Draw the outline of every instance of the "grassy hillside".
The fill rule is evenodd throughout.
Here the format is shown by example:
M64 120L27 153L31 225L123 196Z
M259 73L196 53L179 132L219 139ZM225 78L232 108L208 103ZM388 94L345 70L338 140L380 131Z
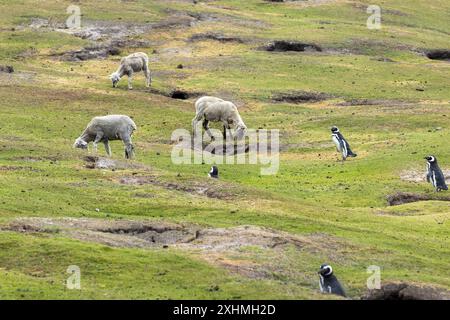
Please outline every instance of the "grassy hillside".
M317 270L321 263L329 262L353 299L366 293L367 266L376 265L382 268L382 282L405 281L450 289L450 205L448 192L437 195L423 179L426 154L437 155L442 170L450 170L450 63L425 56L428 49L449 49L450 2L442 0L382 1L382 30L369 30L366 26L368 1L292 1L277 3L261 0L186 1L182 0L80 1L83 37L63 28L71 1L26 1L0 1L0 65L13 65L15 73L0 72L0 299L98 298L175 299L330 299L319 292ZM220 165L220 181L211 181L206 176L210 165L174 165L171 160L171 132L178 128L190 129L195 97L181 101L164 95L177 88L188 92L219 96L236 102L249 129L280 129L280 169L277 175L260 175L260 165ZM121 242L111 244L103 238L65 230L66 225L47 230L48 226L66 217L108 222L132 220L171 223L225 233L211 246L167 246L141 247ZM84 152L71 146L94 115L127 114L139 125L134 137L136 159L124 162L121 142L112 142L113 159L123 166L115 170L87 168ZM107 76L117 68L121 56L137 51L148 53L153 76L152 90L145 88L142 74L135 75L133 91L127 91L125 77L114 90ZM289 40L317 44L322 52L268 52L261 47L274 40ZM330 126L337 125L359 155L342 164L330 138ZM329 97L323 101L302 103L274 102L273 96L298 91L324 93ZM85 48L111 45L111 40L121 54L78 61L73 52ZM401 191L433 198L390 207L386 198ZM81 290L67 290L65 284L69 264L81 268ZM260 245L263 238L275 241L282 240L282 245ZM218 248L238 239L242 244L225 249ZM251 226L252 237L237 226ZM99 32L102 38L93 40L92 32ZM101 145L98 156L106 156Z

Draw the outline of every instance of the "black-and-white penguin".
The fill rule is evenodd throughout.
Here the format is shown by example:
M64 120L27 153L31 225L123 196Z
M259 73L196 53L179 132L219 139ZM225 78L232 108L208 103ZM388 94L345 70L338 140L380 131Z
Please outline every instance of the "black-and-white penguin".
M322 264L320 267L319 274L320 279L319 280L319 284L321 292L324 293L339 295L345 297L346 297L346 294L342 286L336 277L334 276L332 267L330 265L326 264Z
M433 185L437 192L441 191L442 190L448 190L443 172L442 171L438 165L437 160L435 156L430 155L430 156L423 158L427 160L427 173L426 177L428 182L429 182Z
M353 153L348 143L340 132L338 128L334 125L331 129L332 135L332 139L336 146L337 151L341 153L342 155L342 160L344 161L348 157L355 157L358 155L354 153Z
M218 174L218 170L217 166L212 166L210 172L208 174L209 177L213 178L217 178L219 177Z

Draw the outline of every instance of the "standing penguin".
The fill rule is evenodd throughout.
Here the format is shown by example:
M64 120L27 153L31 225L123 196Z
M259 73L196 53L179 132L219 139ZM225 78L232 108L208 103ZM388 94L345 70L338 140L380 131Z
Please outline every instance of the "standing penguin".
M219 177L218 174L218 170L217 166L212 166L210 172L208 174L209 177L213 178L217 178Z
M428 182L429 182L433 185L436 190L436 192L438 192L442 190L448 190L443 172L442 171L438 165L437 160L435 156L430 155L430 156L423 158L427 160L427 173L426 177Z
M342 155L342 160L345 161L347 157L355 157L358 155L351 151L350 147L348 143L340 132L338 128L334 125L331 129L332 135L332 139L336 146L338 153L339 151Z
M320 278L319 283L320 289L322 293L326 293L338 295L345 297L346 297L346 294L343 288L337 278L334 276L333 271L331 266L327 264L322 264L318 273Z

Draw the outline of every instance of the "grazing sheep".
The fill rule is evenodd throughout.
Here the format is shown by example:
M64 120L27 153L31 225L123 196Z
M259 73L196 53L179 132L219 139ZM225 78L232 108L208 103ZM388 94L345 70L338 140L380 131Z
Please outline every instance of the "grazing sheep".
M218 122L222 122L224 127L223 136L224 140L226 140L226 131L231 129L231 126L234 126L236 130L236 138L241 139L244 135L247 128L240 116L238 111L236 105L231 102L218 98L209 96L205 96L198 99L195 104L196 114L192 121L193 133L195 137L196 133L196 124L203 119L203 127L212 140L215 140L211 133L208 125L209 121Z
M131 137L132 134L137 127L133 120L129 117L125 115L107 115L109 116L94 117L87 126L83 133L76 140L73 146L75 148L87 149L89 142L93 142L94 152L97 152L97 144L103 141L107 155L111 156L111 149L109 145L109 140L123 140L125 147L125 156L127 159L134 156L134 148L132 144Z
M151 77L150 70L148 65L149 61L148 55L142 52L137 52L130 55L121 59L120 65L116 72L112 73L110 77L113 87L117 87L117 84L124 75L128 75L128 89L132 90L132 77L134 72L138 72L143 71L146 78L146 87L149 87L151 84Z

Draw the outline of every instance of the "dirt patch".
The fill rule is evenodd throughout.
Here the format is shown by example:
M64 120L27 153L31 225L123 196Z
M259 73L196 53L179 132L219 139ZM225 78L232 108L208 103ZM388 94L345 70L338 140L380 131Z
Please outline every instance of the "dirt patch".
M383 106L388 107L399 106L414 105L413 103L405 101L397 100L374 99L373 99L350 99L352 100L345 101L337 104L337 106Z
M95 59L105 59L111 55L118 55L121 53L120 49L116 47L111 47L93 46L91 47L86 47L80 50L69 51L61 54L57 54L53 56L59 56L61 60L66 61L83 61Z
M207 184L203 184L198 182L192 182L187 185L185 183L177 182L165 182L161 180L154 176L129 176L127 177L123 177L119 179L119 183L126 185L153 185L165 188L165 189L186 192L191 194L205 196L209 198L222 199L231 199L237 196L237 194L231 191L219 186L212 182Z
M226 43L233 42L238 43L242 43L246 42L241 38L232 36L226 36L222 34L218 33L199 33L201 34L196 34L192 36L189 40L192 41L197 41L212 40L221 42Z
M413 170L405 170L400 173L400 179L406 181L419 183L422 182L426 182L426 174L425 170L421 171L412 169ZM450 184L450 170L448 169L442 169L447 184Z
M16 71L12 73L4 72L0 72L0 82L4 85L15 85L34 82L36 75L36 73L32 72L18 72Z
M318 234L299 236L263 227L248 225L226 228L207 228L191 224L178 224L151 220L139 221L121 220L61 218L23 218L17 219L0 229L24 233L38 233L47 235L58 234L83 241L94 242L113 247L143 248L147 249L164 248L173 248L189 252L210 263L241 275L252 278L276 278L278 273L285 278L296 272L292 270L292 264L299 260L290 255L294 253L305 250L314 254L325 255L334 261L342 261L348 255L347 251L355 247L350 244L328 235Z
M61 53L55 53L51 55L59 58L60 60L67 61L83 61L95 59L105 59L110 56L116 56L122 53L122 48L146 48L150 46L150 42L146 41L133 40L129 39L122 39L118 40L114 40L106 43L102 43L86 47L79 50L74 50Z
M290 244L299 248L303 247L304 240L299 237L293 236L287 233L276 231L267 228L245 225L247 226L241 226L229 228L222 228L198 230L195 239L186 244L182 244L184 246L211 251L225 251L240 248L244 246L256 246L262 248L274 248Z
M85 167L89 169L101 169L112 170L139 169L151 169L144 165L132 162L133 161L125 161L117 160L109 158L94 156L85 156L84 159L85 163Z
M364 300L450 300L450 291L444 289L431 286L407 283L389 283L384 285L378 290L370 290L361 298Z
M37 56L38 56L39 52L35 47L31 47L21 52L15 56L15 59L21 60L25 60L33 58Z
M0 72L9 73L14 73L14 67L10 65L0 65Z
M265 145L265 150L262 150L263 147L262 144L252 143L250 145L249 141L245 141L245 144L242 139L240 142L234 141L224 144L222 140L222 133L221 131L218 137L216 133L215 135L216 138L221 140L209 141L203 141L201 145L197 145L192 136L191 141L187 140L183 141L171 141L171 143L176 143L178 148L186 149L190 149L196 151L200 151L214 155L219 156L232 156L251 153L252 154L261 152L264 153L271 153L272 149L271 140L267 141L267 145ZM278 153L279 149L275 148L274 152ZM214 142L219 141L221 142ZM227 135L228 138L228 132Z
M281 93L277 93L272 96L272 100L278 102L284 102L297 104L302 103L316 102L323 101L334 97L329 94L317 92L303 91L295 91L293 92Z
M428 201L432 200L439 201L450 201L450 197L438 197L434 195L422 194L411 193L405 192L399 192L392 195L388 195L387 197L387 201L390 206L402 205L403 204L421 201Z
M429 59L436 60L443 60L450 61L450 50L448 49L437 49L433 50L429 50L425 52L425 54Z
M21 157L17 157L11 158L11 160L16 161L32 162L36 162L47 161L54 162L58 161L62 159L60 156L47 156L43 157L39 156L19 156Z
M322 52L322 48L319 46L315 44L311 43L307 43L292 41L281 40L277 40L269 43L262 48L265 50L271 52L289 52L287 51L302 52L306 51L315 52Z
M19 232L30 233L59 233L79 240L99 243L110 246L117 247L134 247L138 248L155 247L163 247L178 243L191 241L195 234L195 229L175 224L163 222L158 222L118 220L86 219L65 218L61 219L41 218L26 218L14 220L9 226L2 229Z
M301 249L304 245L313 244L310 240L283 232L256 226L242 226L227 228L202 228L198 226L171 223L160 221L140 221L122 220L62 218L21 218L15 220L1 229L26 233L56 233L68 235L77 239L91 241L118 247L148 247L173 245L179 248L194 249L211 252L217 252L234 250L247 246L254 246L271 249L291 245Z
M234 26L238 26L250 28L255 29L253 28L265 29L270 27L271 25L264 21L250 18L247 16L244 18L236 16L229 14L224 14L205 12L201 13L195 12L188 12L187 14L191 17L195 19L194 25L197 23L210 22L208 23L215 22L221 22L229 24ZM186 14L185 12L181 12L181 14Z
M148 33L156 29L165 29L183 27L189 27L201 21L207 16L197 16L193 14L185 12L172 10L167 10L168 16L162 20L157 22L141 23L137 23L121 21L91 20L83 19L83 25L79 28L67 28L64 23L59 21L39 18L31 18L28 26L34 29L45 29L70 34L78 38L94 41L107 41L121 39L126 39Z

